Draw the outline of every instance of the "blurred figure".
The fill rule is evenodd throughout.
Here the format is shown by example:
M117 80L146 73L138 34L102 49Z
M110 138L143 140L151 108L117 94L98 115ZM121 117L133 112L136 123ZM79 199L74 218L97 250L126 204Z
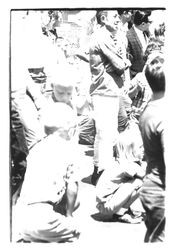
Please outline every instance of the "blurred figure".
M40 86L33 81L30 76L28 69L32 68L41 69L44 64L44 53L41 49L39 52L39 48L43 48L41 27L40 22L40 18L39 14L35 11L30 12L22 11L12 11L11 16L11 23L12 27L11 32L11 101L19 115L24 128L28 149L29 149L38 141L45 135L43 127L40 121L40 116L42 108L44 108L46 101L40 90Z
M79 181L76 144L73 138L76 131L76 119L75 114L70 107L63 103L55 103L48 111L44 113L43 118L45 130L47 136L35 145L30 152L27 159L28 164L27 169L22 187L21 194L16 205L15 216L14 239L26 242L71 242L79 237L79 233L74 222L74 211L78 208L79 204L78 197L78 181Z
M88 112L89 103L86 96L81 96L80 92L78 93L76 88L77 86L77 81L78 77L76 77L76 73L79 74L79 73L75 67L67 65L67 69L61 68L55 72L52 78L52 91L51 95L47 97L48 104L52 104L58 102L65 103L72 108L77 116L77 120L78 130L77 130L79 138L75 138L82 144L88 144L92 145L94 141L95 133L95 123L90 112ZM45 108L50 109L49 105Z
M161 43L159 39L151 37L147 46L146 50L144 54L144 58L145 64L142 72L140 72L132 79L131 84L132 88L130 88L129 93L129 97L130 97L132 101L131 110L131 116L135 117L138 121L140 117L147 104L150 100L152 95L152 91L147 80L145 76L145 70L147 66L156 55L163 55L163 43Z
M127 57L127 51L128 41L127 37L128 27L128 23L131 19L132 15L130 10L125 10L123 9L121 10L122 9L118 10L118 13L120 17L121 23L120 21L118 33L119 35L119 39L121 39L122 43L121 47L122 46L124 45L123 49L125 50L124 53L125 53L125 57Z
M10 177L10 181L11 205L15 205L20 194L20 189L23 182L27 163L26 158L29 152L26 141L24 127L22 123L18 112L13 102L11 103L10 118L10 134L11 146L10 144L11 152L11 158Z
M164 158L164 150L165 152L164 143L165 134L164 117L164 108L165 80L165 76L163 67L164 59L160 56L156 56L147 66L145 70L145 75L148 82L153 92L151 101L148 104L145 110L140 118L140 126L143 142L145 155L147 162L147 168L146 175L143 186L140 192L141 201L146 212L146 218L145 222L147 229L144 241L147 242L155 242L164 241L165 231L165 174L166 168Z
M152 38L158 39L160 43L165 44L166 26L166 15L165 10L153 10L151 15L152 21L153 21L151 26L150 27L150 33Z

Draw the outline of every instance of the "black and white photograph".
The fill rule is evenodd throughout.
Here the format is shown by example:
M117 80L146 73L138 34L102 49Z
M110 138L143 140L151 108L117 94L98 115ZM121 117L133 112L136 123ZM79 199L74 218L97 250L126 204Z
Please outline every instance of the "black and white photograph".
M56 245L70 249L128 248L136 245L149 246L156 242L161 248L172 239L168 224L171 220L169 201L176 190L171 190L171 180L166 178L172 166L176 179L177 167L181 173L183 166L177 166L179 159L175 163L176 151L171 148L177 144L181 148L184 143L179 139L175 124L170 116L172 109L169 99L172 93L170 70L172 70L171 63L168 72L169 45L170 39L168 32L170 25L167 4L137 4L126 1L126 5L122 5L118 3L107 5L81 5L76 3L61 5L56 4L44 5L14 5L9 10L9 101L8 123L9 127L9 162L8 193L7 229L9 226L9 242L17 246L42 246L56 246L49 243L63 243ZM175 132L172 138L172 128ZM166 224L167 214L169 218ZM179 215L179 221L183 219Z
M85 236L101 234L108 239L123 232L123 237L132 231L135 242L163 242L165 237L165 173L164 150L164 98L165 86L164 59L164 46L166 29L165 20L165 8L131 8L81 9L29 9L25 10L15 9L11 10L11 82L10 89L11 155L10 178L11 212L11 242L66 242L85 241ZM114 238L119 240L120 236Z

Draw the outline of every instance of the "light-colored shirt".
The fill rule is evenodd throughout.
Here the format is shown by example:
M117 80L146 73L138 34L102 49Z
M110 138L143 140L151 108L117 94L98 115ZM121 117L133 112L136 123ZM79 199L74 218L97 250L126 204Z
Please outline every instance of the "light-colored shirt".
M144 52L145 52L147 45L147 36L144 35L143 31L140 30L133 24L135 31L142 45L143 51Z
M104 170L96 186L96 198L97 202L104 202L107 198L107 196L112 194L123 184L134 179L135 178L134 176L141 167L136 163L132 162L133 163L129 163L128 161L121 165L117 164L112 167L112 168Z
M112 96L119 96L119 88L123 87L123 82L122 75L126 69L126 65L124 60L120 54L119 56L118 49L118 45L117 47L111 33L103 26L96 30L91 39L90 52L89 50L90 56L90 62L91 76L92 83L90 87L90 95L96 94Z
M55 202L59 201L63 195L65 191L66 185L66 179L65 179L67 171L69 165L74 164L74 171L70 179L70 180L75 181L79 179L77 165L77 158L76 153L77 151L75 143L70 143L70 141L66 141L58 136L53 134L45 138L34 146L29 153L27 160L27 168L19 200L20 204L24 204L22 205L38 202L47 202L45 201Z

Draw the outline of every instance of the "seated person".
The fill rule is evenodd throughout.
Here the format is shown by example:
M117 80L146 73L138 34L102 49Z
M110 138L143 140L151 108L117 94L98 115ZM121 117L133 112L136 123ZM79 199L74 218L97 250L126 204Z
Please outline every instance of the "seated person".
M51 103L58 102L65 103L68 105L77 112L74 104L73 101L75 83L74 79L73 74L70 73L71 68L67 68L67 70L65 74L65 69L61 69L61 67L59 67L54 70L54 73L51 79L52 83L51 84L52 90L51 95L48 97L48 101ZM72 78L71 76L72 74Z
M40 91L39 87L34 83L29 74L27 69L22 65L18 65L14 57L15 63L12 70L12 77L11 82L12 80L11 93L11 108L16 110L14 111L18 113L22 125L24 128L24 132L25 138L27 145L29 151L33 145L42 138L45 134L43 130L42 124L40 122L40 117L39 117L41 110L45 107L46 103L44 97Z
M147 104L150 100L152 95L152 92L150 88L143 72L139 72L131 81L133 86L137 86L137 90L133 97L132 94L129 94L132 100L130 116L137 119L134 121L138 121L141 114L145 108Z
M79 207L78 196L78 181L79 177L78 172L76 143L73 139L76 128L76 119L73 110L68 106L62 103L55 103L48 112L43 114L43 119L45 126L45 132L47 136L37 143L31 150L27 158L27 168L19 199L16 205L15 215L15 240L19 239L28 242L63 242L72 241L78 237L79 233L75 226L74 217L74 211Z
M115 165L109 168L103 172L98 181L96 187L96 194L97 208L101 214L110 217L117 218L121 221L131 223L140 223L142 220L142 212L135 214L130 207L134 201L138 198L140 189L142 185L143 181L142 180L145 175L145 164L141 164L142 160L143 151L139 145L142 145L137 140L135 144L132 136L133 142L125 144L127 140L124 136L119 144L119 158ZM137 131L132 129L129 131ZM125 209L124 213L121 212Z
M150 100L152 95L152 91L148 83L144 73L146 68L146 67L154 56L155 54L163 51L163 45L158 38L151 38L145 52L144 59L146 62L143 71L139 73L132 79L131 84L133 87L129 91L129 97L130 97L132 101L132 106L131 104L132 109L131 114L134 117L138 120L143 111Z
M76 88L77 83L77 79L72 76L77 73L73 71L73 68L68 68L69 74L68 72L64 73L61 70L56 72L57 74L54 75L52 79L52 92L50 96L48 98L49 103L53 103L58 102L66 103L68 105L74 110L77 115L78 130L79 138L79 142L83 144L93 144L95 135L95 127L94 120L90 114L91 113L83 115L81 111L87 104L87 100L82 97L79 95L77 95Z

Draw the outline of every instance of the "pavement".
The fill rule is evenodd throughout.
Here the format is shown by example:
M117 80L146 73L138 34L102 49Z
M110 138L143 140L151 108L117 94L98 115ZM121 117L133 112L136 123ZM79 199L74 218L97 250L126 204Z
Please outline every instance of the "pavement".
M80 237L77 243L73 243L74 247L78 247L78 249L99 249L102 247L106 248L106 246L111 247L114 249L124 246L128 246L134 244L138 244L143 243L146 228L143 222L139 224L132 224L110 221L103 216L101 216L96 208L95 203L96 198L95 195L95 186L92 185L90 181L93 170L93 150L92 146L85 146L81 145L81 148L84 153L85 159L81 162L81 166L80 171L83 177L80 186L80 198L81 202L79 219L82 226L82 232ZM141 211L143 207L138 199L132 206L133 209Z

